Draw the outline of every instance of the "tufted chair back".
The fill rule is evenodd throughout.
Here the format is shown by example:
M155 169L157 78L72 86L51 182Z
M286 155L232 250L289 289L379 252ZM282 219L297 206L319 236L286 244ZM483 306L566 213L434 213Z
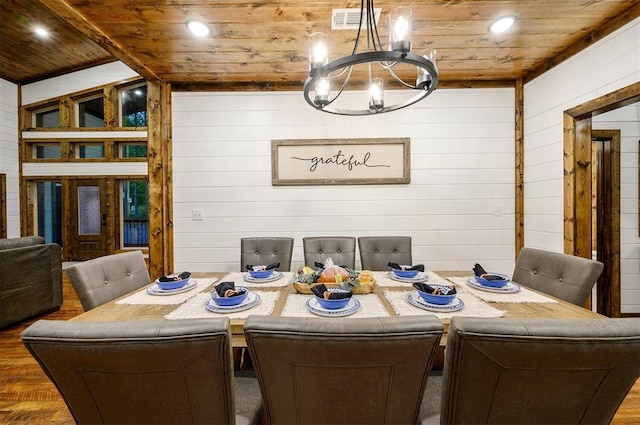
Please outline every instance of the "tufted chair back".
M419 411L428 378L443 330L442 322L434 316L403 316L341 320L333 318L310 318L250 315L245 322L244 331L260 386L267 424L418 424Z
M609 424L626 395L640 375L640 327L636 318L614 319L540 319L476 318L459 316L452 318L449 328L443 372L440 424Z
M266 265L279 262L281 266L276 270L283 271L290 271L294 239L286 237L252 237L250 238L241 238L241 262L240 266L242 272L247 264L258 265Z
M303 240L303 245L305 264L307 266L313 267L315 262L324 263L325 260L330 257L335 265L343 265L351 269L355 269L355 261L356 241L355 237L305 237Z
M513 281L580 306L584 304L591 290L602 272L604 265L597 261L560 253L524 247L518 256L512 277Z
M148 320L125 322L84 322L41 320L26 329L21 336L24 344L52 381L64 399L77 424L211 424L260 423L260 400L257 379L252 385L255 395L251 396L239 390L234 378L231 355L231 335L228 317L213 317L208 319L162 320Z
M359 237L358 240L362 269L366 269L376 271L382 271L389 270L388 263L393 262L402 265L412 265L412 244L411 237L405 236L391 236L387 237L377 236L375 237Z
M66 269L67 275L82 304L84 310L87 311L146 285L150 284L150 279L147 267L141 250L122 253L105 256L79 263Z

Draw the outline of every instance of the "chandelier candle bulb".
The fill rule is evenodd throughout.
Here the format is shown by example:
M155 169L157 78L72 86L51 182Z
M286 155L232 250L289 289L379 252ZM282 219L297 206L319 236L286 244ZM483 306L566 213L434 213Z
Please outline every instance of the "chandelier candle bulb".
M407 7L402 6L392 10L389 16L389 29L390 27L389 36L390 37L389 44L389 50L404 52L411 52L411 9Z
M325 105L329 103L330 88L330 84L329 80L325 78L322 78L317 81L315 89L315 102L320 105Z
M416 87L423 88L428 87L432 84L432 80L431 76L427 70L421 67L417 67L417 74ZM417 54L429 60L435 68L436 64L436 50L428 48L429 49L424 49Z
M384 108L384 99L383 101L384 93L384 82L382 78L374 78L371 83L370 89L370 93L371 99L369 105L369 109L376 110Z
M323 66L328 63L328 38L326 34L319 32L311 34L309 41L309 59L310 71Z

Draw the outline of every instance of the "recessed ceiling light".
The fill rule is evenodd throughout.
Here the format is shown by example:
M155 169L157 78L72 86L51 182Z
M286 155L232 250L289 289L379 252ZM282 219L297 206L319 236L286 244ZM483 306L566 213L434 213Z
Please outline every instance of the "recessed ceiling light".
M35 33L39 36L44 38L49 36L49 33L45 28L41 27L35 27L34 30Z
M199 21L187 21L186 25L190 32L196 36L201 37L205 37L209 35L210 31L209 27L205 24Z
M513 26L516 21L515 16L505 16L498 19L492 23L489 27L489 31L492 33L502 33L506 31Z

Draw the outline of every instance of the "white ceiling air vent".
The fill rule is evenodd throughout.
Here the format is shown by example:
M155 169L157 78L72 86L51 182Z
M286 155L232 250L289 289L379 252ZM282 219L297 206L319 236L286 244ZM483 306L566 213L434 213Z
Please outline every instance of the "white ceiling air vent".
M332 30L357 30L360 22L360 8L355 9L351 8L352 9L332 9ZM374 8L375 21L378 25L381 13L381 8ZM367 28L366 10L364 10L365 18L363 24L363 28Z

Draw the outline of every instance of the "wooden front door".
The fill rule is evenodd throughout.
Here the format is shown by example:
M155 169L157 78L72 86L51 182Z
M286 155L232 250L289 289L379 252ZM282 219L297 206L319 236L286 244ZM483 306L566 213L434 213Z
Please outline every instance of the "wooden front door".
M101 179L70 180L70 226L69 233L71 244L71 259L75 261L87 260L108 254L107 233L108 229L107 224L106 194L107 188L106 180Z

